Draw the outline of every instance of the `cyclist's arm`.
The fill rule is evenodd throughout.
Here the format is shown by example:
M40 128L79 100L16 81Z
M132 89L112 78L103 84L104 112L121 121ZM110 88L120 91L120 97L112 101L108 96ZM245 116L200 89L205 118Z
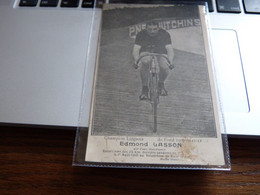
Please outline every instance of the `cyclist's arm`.
M168 44L170 45L167 45L165 46L167 51L167 56L171 64L173 64L174 55L174 51L172 45Z
M133 48L133 52L132 52L134 59L134 60L136 64L140 56L140 52L141 46L136 44L135 44Z

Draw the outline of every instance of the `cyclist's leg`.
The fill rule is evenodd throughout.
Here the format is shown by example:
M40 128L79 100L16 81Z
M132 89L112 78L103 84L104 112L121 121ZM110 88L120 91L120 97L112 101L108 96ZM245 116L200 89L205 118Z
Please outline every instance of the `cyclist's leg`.
M169 73L168 62L164 57L158 57L158 62L160 70L159 75L159 81L158 86L159 94L164 96L167 95L167 92L164 85L166 79Z
M158 59L159 67L160 67L159 78L159 82L164 82L166 79L169 73L168 61L163 57L160 57L159 55Z
M149 71L149 65L151 62L151 58L150 56L146 56L141 59L141 64L140 73L142 84L142 94L140 96L140 100L143 100L148 99L148 87Z

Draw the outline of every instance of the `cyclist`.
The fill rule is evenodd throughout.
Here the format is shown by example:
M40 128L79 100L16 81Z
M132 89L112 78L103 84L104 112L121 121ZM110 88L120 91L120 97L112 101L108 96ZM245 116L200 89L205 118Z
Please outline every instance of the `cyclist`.
M140 72L142 83L142 92L140 96L139 95L140 100L148 100L148 93L149 65L151 63L152 57L146 54L152 53L161 54L167 56L168 60L161 56L157 56L157 60L159 65L159 74L158 91L160 96L166 96L167 92L165 88L164 83L169 73L169 66L171 70L173 67L173 63L174 53L171 40L170 35L167 31L159 27L159 23L156 21L151 21L146 24L146 28L138 33L136 37L135 42L133 49L133 55L135 62L135 68L138 68L139 63L141 65ZM141 56L145 56L141 58Z

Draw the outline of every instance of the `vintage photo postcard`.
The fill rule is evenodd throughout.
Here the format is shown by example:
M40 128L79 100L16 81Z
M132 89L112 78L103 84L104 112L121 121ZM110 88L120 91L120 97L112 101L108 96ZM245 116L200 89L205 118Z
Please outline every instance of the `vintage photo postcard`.
M221 123L219 116L212 67L209 52L207 28L205 20L205 7L196 5L149 5L105 4L103 10L101 29L95 76L95 82L93 94L91 115L86 150L85 161L90 162L111 163L175 165L198 165L221 166L225 164L221 131Z

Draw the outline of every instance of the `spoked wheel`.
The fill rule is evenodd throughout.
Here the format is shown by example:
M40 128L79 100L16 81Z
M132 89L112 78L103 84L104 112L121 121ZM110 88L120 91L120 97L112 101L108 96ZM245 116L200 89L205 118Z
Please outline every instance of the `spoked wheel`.
M153 107L153 113L154 127L153 132L156 133L157 131L157 103L156 102L152 105Z
M153 119L154 127L153 132L156 133L157 131L157 109L159 101L158 86L158 75L155 73L151 75L150 86L150 100L152 107Z

